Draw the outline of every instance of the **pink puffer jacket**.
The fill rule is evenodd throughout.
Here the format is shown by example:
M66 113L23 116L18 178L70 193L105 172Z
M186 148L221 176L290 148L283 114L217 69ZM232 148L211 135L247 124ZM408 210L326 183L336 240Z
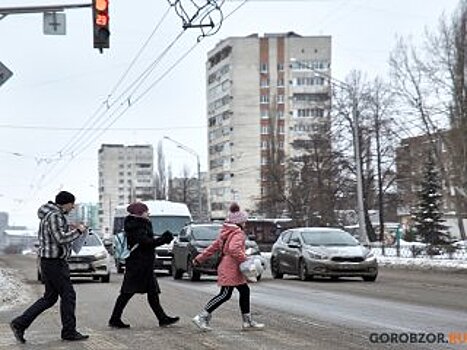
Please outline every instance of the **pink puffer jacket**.
M217 284L221 286L235 286L247 283L246 279L240 271L239 265L247 259L245 252L245 234L237 225L229 223L224 223L219 236L215 241L200 254L195 258L200 264L222 248L223 242L225 242L223 250L224 254L222 260L219 265L217 270L218 274Z

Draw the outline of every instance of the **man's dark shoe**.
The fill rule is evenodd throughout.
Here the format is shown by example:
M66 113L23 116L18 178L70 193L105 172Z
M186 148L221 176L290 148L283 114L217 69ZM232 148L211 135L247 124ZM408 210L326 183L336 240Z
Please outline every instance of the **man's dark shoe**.
M172 317L168 316L159 321L159 326L162 327L168 326L174 324L179 321L180 318L178 317Z
M113 328L120 328L118 329L126 328L130 328L130 325L125 323L121 320L120 319L118 320L109 320L109 321L108 325Z
M10 321L10 327L17 341L22 342L20 343L25 343L26 341L24 337L24 335L25 329L19 326L12 321L11 323Z
M67 336L62 336L62 339L68 341L78 341L85 340L89 338L89 335L84 335L78 332L75 332L74 334Z

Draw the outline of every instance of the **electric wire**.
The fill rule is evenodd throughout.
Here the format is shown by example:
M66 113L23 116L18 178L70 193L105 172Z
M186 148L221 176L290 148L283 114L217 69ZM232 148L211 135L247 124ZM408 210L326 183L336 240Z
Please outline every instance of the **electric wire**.
M185 58L189 55L200 42L200 40L198 40L195 45L194 45L184 54L165 72L140 95L134 100L128 103L126 107L115 119L105 126L103 130L90 139L84 146L79 147L69 154L71 158L64 165L61 169L63 169L67 167L71 161L85 150L98 138L104 133L119 119L124 115L129 108L141 100L145 96L166 76ZM183 30L163 53L160 57L162 58L168 51L179 39L184 32ZM146 71L138 78L142 77L145 79L149 76L153 69L154 69L155 65L150 65ZM234 9L226 18L230 17L231 14L235 12L250 0L244 0L241 4ZM133 91L131 95L128 97L127 101L130 101L131 96L134 94L141 85L141 82ZM41 183L46 178L43 175ZM106 119L109 120L115 113ZM127 92L128 88L124 91ZM155 60L158 62L161 60ZM119 95L122 96L123 94Z

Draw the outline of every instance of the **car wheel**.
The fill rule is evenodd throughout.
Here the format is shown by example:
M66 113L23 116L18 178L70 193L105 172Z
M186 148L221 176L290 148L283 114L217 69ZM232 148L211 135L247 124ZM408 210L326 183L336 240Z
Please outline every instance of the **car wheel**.
M306 265L303 259L302 258L299 262L299 268L298 275L301 281L306 281L311 279L310 275L308 273Z
M197 271L195 270L192 262L191 259L189 259L187 269L188 276L191 281L198 281L200 280L201 274Z
M174 266L173 265L171 270L173 279L176 280L181 279L183 275L183 270L179 269L178 269Z
M106 275L101 277L101 282L104 283L109 283L110 281L110 273Z
M280 272L279 265L278 261L275 259L271 259L271 272L273 279L281 279L283 278L283 274Z
M376 280L377 276L377 273L376 275L370 276L362 276L362 279L367 282L374 282Z

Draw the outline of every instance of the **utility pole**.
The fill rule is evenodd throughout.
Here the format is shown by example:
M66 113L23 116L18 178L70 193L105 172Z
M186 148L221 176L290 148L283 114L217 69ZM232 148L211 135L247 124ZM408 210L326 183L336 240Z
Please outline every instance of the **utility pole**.
M354 127L353 126L354 140L354 144L356 164L357 188L357 204L359 227L359 235L361 243L368 243L366 228L365 215L364 201L363 194L363 180L361 155L360 142L360 134L358 124L359 126L358 103L355 91L351 89L352 103L352 116Z
M195 156L197 160L197 175L198 179L197 183L198 187L198 203L199 217L200 221L202 217L202 195L201 180L200 163L200 159L199 154L192 149L177 141L167 136L164 136L164 139L166 139L176 144L178 148L182 149L191 154Z

